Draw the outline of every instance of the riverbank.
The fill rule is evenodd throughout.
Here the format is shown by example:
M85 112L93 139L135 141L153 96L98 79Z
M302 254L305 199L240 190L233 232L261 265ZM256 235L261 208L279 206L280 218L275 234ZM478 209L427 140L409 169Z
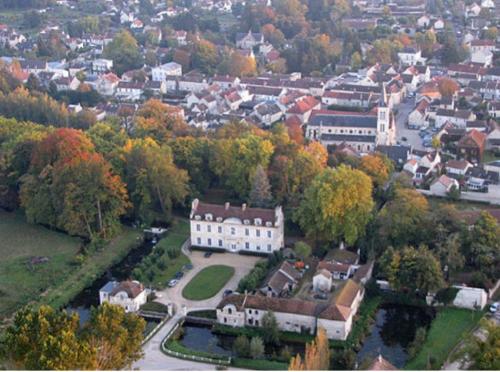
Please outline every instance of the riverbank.
M461 340L463 335L469 332L473 329L484 314L482 311L472 311L463 309L451 308L443 308L438 311L437 315L432 323L425 341L417 355L406 364L404 370L411 370L440 369L448 357L450 353Z
M128 255L130 251L138 246L142 243L142 233L138 230L123 226L121 232L113 239L95 252L87 256L84 262L79 266L58 285L48 290L40 299L40 303L49 305L56 308L62 307L66 305L83 290L105 273L108 268L121 261ZM94 295L98 296L98 292Z
M0 263L0 317L6 319L23 306L29 304L37 305L44 304L57 308L64 307L83 290L105 273L108 268L119 262L142 243L142 235L140 231L127 227L123 227L120 233L113 239L102 247L84 256L80 254L83 243L81 239L37 225L27 223L24 216L20 213L11 213L0 210L0 253L3 259Z

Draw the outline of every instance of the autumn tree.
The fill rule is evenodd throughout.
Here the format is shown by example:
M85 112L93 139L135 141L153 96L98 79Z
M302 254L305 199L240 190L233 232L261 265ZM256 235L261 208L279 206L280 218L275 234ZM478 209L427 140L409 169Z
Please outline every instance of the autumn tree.
M16 368L34 370L107 370L130 369L133 362L139 359L142 355L142 345L145 322L142 318L132 313L128 313L120 306L105 303L97 308L92 308L90 318L81 331L78 315L44 306L37 309L25 308L16 313L13 324L7 328L3 346L7 362Z
M211 149L210 166L213 172L218 176L220 181L237 195L245 198L249 195L251 182L253 176L259 163L265 169L268 165L274 150L274 147L270 141L254 134L247 134L240 138L232 139L221 139L216 141Z
M82 343L92 350L93 359L89 369L100 370L110 370L131 369L132 363L140 359L143 355L142 348L142 343L144 338L145 320L133 313L127 313L121 306L104 303L96 308L92 308L89 321L85 326L82 333Z
M253 177L252 188L249 197L249 201L251 206L264 208L265 207L269 207L272 201L272 198L269 181L266 172L263 167L259 164L256 169L255 173Z
M380 187L384 186L389 179L390 175L393 170L393 164L385 155L377 153L378 154L371 154L361 157L360 169L365 173L370 176L373 182L376 187Z
M228 74L232 76L239 76L237 77L246 76L251 76L255 75L257 66L256 62L254 57L242 55L240 51L235 51L230 54L229 61Z
M299 354L291 360L288 369L292 371L295 370L303 371L308 370L329 370L330 362L330 355L329 344L327 334L324 328L320 327L319 326L316 338L311 342L306 344L306 348L303 361Z
M104 57L113 60L113 69L118 75L122 75L124 72L142 67L142 62L143 58L138 45L137 41L129 31L125 30L122 30L116 34L114 38L104 49L103 53Z
M16 312L13 323L6 331L4 346L7 361L16 369L39 370L62 370L85 369L90 368L91 351L86 345L81 343L77 336L77 332L79 328L79 320L76 314L70 315L64 312L57 311L47 306L41 306L37 311L28 307Z
M436 291L443 287L444 283L442 270L439 261L426 246L421 246L417 249L411 247L405 247L400 251L389 248L382 257L380 265L393 288L398 289L408 289L413 292L418 291L424 295L431 291Z
M465 346L458 355L461 358L465 357L471 362L470 369L479 370L500 370L500 326L492 320L483 319L480 324L485 333L481 332L481 337L474 332L467 336L465 342Z
M458 83L453 79L444 77L439 80L438 84L438 88L440 93L443 97L448 97L452 96L459 90L459 86Z
M198 69L205 73L212 74L217 66L218 58L217 49L214 44L206 40L202 39L194 43L193 59L192 62L194 68Z
M423 233L428 215L427 215L429 208L428 203L425 197L413 189L400 188L395 190L395 195L394 199L385 204L377 217L377 221L380 227L380 235L384 242L395 247L399 247L410 244L418 244L426 239Z
M144 104L138 112L135 121L135 128L134 135L141 138L152 137L159 142L187 131L187 125L181 116L179 115L176 107L163 103L159 100L155 99L151 99L144 103Z
M210 148L212 144L211 140L203 138L186 136L187 137L182 137L176 138L168 142L173 152L175 164L180 168L187 170L191 187L198 192L204 192L209 188L215 177L209 166Z
M183 201L187 194L188 175L186 171L178 169L175 165L171 149L166 145L159 146L153 139L147 138L146 139L129 141L125 146L125 172L124 176L133 206L133 217L149 224L153 220L156 212L160 212L164 220L169 220L173 203Z
M364 230L370 218L374 203L372 197L372 184L370 179L364 172L342 165L335 169L327 169L315 178L306 191L298 209L295 214L295 218L307 236L328 241L337 240L344 240L350 245L355 243L358 238L364 235Z
M110 237L116 230L120 217L124 214L129 204L125 187L120 178L113 173L109 164L100 154L96 153L92 143L82 132L71 129L58 129L49 135L35 146L28 174L22 178L21 195L21 203L25 210L27 218L32 222L41 223L67 231L71 234L84 236L92 239L97 236Z

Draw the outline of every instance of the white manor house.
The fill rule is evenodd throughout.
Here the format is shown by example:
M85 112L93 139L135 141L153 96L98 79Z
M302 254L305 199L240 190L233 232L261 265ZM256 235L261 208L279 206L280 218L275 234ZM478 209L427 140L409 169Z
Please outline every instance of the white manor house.
M246 203L241 206L232 206L227 201L224 205L210 204L201 202L194 198L190 215L190 236L191 246L225 250L231 252L265 253L269 254L284 247L284 216L281 205L273 209L255 208L247 207Z

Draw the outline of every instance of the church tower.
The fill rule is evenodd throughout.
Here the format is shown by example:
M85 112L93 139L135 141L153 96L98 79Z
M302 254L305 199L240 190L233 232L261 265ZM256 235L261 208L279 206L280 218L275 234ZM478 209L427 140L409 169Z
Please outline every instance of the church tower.
M391 136L392 126L392 113L388 103L385 83L383 83L382 88L381 96L378 104L377 111L377 132L376 139L377 145L388 145L392 144Z

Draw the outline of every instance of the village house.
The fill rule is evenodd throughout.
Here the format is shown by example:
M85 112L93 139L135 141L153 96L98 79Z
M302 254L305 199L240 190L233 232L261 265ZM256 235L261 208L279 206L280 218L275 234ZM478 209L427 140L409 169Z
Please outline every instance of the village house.
M75 77L61 77L54 80L53 81L55 85L58 92L62 91L75 90L80 86L80 81Z
M459 185L458 181L445 175L441 175L441 176L437 178L432 182L430 186L430 190L433 195L442 196L446 196L454 188L459 189Z
M414 65L424 65L426 61L426 59L422 57L421 52L421 50L415 47L405 47L399 52L398 53L398 58L400 63L405 66Z
M92 72L98 74L107 72L112 70L113 66L113 61L108 59L104 59L100 58L102 59L96 59L92 61Z
M279 329L283 331L314 334L319 326L324 328L329 339L345 340L351 331L353 319L358 309L364 295L364 290L362 286L352 280L348 280L334 300L327 304L301 300L244 294L236 294L228 296L219 303L216 310L217 316L217 323L234 327L262 327L262 317L269 312L273 313L276 318Z
M302 275L294 266L287 261L283 261L283 262L279 268L271 274L271 275L265 282L263 286L260 290L264 295L272 297L285 297L291 293L297 286Z
M115 97L122 99L130 101L136 101L140 99L144 91L144 83L138 82L124 81L120 81L117 86L116 93Z
M191 244L195 246L223 250L231 252L248 252L260 254L269 254L284 247L284 217L281 206L271 209L251 208L244 204L240 207L232 206L228 203L221 205L203 203L196 199L192 203L190 218Z
M236 47L240 49L253 49L254 47L264 43L264 36L260 33L252 33L250 29L247 34L243 33L238 33L236 36Z
M140 307L147 302L147 291L141 283L137 281L125 281L119 282L115 281L111 281L101 288L99 292L100 304L107 302L114 305L118 305L124 308L126 312L135 312L139 311Z
M472 166L472 164L465 160L458 160L450 159L452 160L448 160L445 164L445 169L448 175L456 177L465 176L467 172Z
M457 152L458 156L469 161L473 163L480 162L482 159L486 143L486 134L479 131L473 129L460 139L457 145Z
M165 81L167 76L182 76L182 66L179 64L175 62L171 62L155 67L154 66L151 70L152 76L152 80L155 81Z

